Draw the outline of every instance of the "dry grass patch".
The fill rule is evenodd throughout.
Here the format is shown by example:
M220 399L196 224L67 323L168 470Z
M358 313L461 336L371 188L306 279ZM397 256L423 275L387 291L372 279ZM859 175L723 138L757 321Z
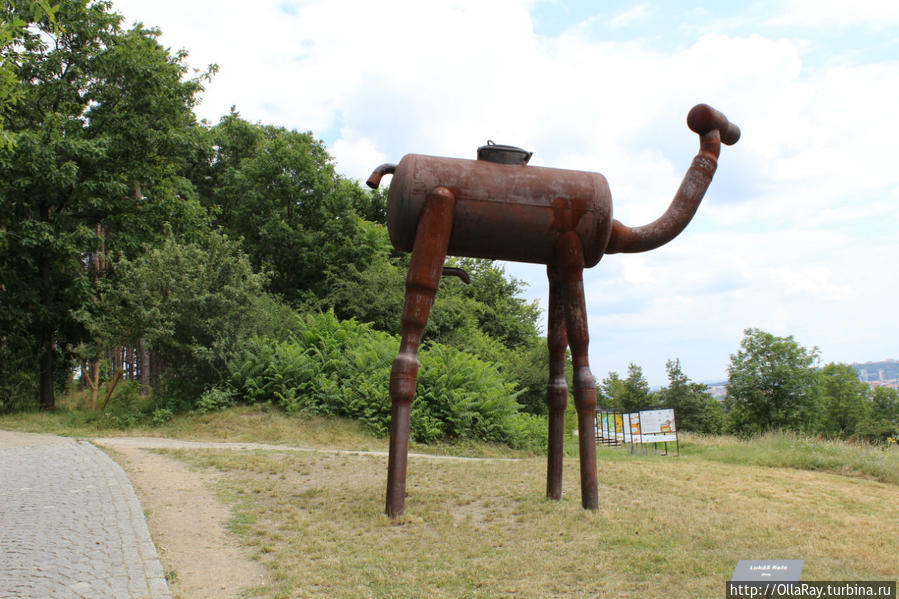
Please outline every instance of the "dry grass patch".
M622 456L600 459L600 511L586 513L579 504L576 460L567 460L562 502L544 500L544 460L460 462L409 461L407 516L394 522L382 515L386 459L378 457L271 452L181 452L178 456L199 467L221 470L220 492L235 508L233 527L271 571L270 597L636 597L640 596L719 597L738 559L805 559L804 579L895 579L899 574L899 510L896 485L813 472L726 464L695 458Z

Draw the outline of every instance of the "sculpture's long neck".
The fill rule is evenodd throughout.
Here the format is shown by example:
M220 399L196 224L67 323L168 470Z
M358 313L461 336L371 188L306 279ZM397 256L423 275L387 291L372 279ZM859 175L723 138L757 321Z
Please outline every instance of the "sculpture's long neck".
M661 217L649 224L637 227L628 227L617 220L613 221L611 236L605 253L633 253L651 250L666 244L683 231L694 215L712 179L717 167L717 159L720 153L721 137L717 128L700 135L700 148L669 207Z

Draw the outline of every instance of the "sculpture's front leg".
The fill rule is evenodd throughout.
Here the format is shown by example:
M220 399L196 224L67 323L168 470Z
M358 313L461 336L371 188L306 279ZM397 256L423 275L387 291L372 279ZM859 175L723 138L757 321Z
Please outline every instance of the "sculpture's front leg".
M576 232L570 231L560 237L556 246L556 263L561 275L568 341L572 354L574 397L578 420L580 465L582 504L585 509L598 509L595 426L596 392L594 379L588 364L588 347L589 339L583 285L584 258L581 242Z
M548 414L548 449L546 494L549 499L560 500L562 492L563 449L564 439L564 415L567 404L568 389L565 377L565 358L567 343L563 289L560 270L554 265L547 265L549 285L549 306L547 342L549 353L549 376L546 399Z
M410 409L415 390L419 364L417 358L423 332L440 280L452 228L455 199L452 193L444 187L437 187L427 196L419 219L406 282L406 293L401 326L401 345L392 367L390 378L390 396L392 405L386 501L386 514L392 518L402 514L404 508L409 432Z

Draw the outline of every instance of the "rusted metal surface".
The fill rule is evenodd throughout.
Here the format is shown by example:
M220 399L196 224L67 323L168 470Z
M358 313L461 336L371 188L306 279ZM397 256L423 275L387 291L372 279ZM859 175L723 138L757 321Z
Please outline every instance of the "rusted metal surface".
M568 343L566 328L564 297L559 267L551 263L547 268L549 287L547 343L549 356L549 378L546 398L548 419L547 497L557 500L561 499L562 489L562 465L564 438L564 414L567 406L568 390L565 375L565 356Z
M386 506L386 512L392 517L402 514L405 498L406 464L408 449L410 409L415 389L419 364L417 358L422 336L439 283L452 227L455 199L452 193L444 187L437 186L428 195L423 207L417 229L417 233L406 281L406 293L401 325L401 345L392 367L390 378L390 396L392 403Z
M455 219L448 253L452 255L546 264L551 263L556 241L562 232L572 229L576 230L583 244L588 268L598 262L608 241L611 228L611 197L606 179L601 174L568 170L408 154L397 164L388 195L387 220L391 242L399 250L412 251L418 219L428 193L437 186L444 186L456 195ZM511 228L515 228L515 235L507 235Z
M386 174L394 174L396 165L387 163L377 167L370 176L366 183L370 188L376 189L379 187L382 177Z
M583 285L583 270L597 264L604 253L642 252L661 246L678 235L692 218L716 170L721 143L736 144L741 131L717 111L702 103L691 110L687 120L689 128L700 135L700 149L666 213L648 225L631 228L612 218L611 195L605 178L597 173L527 166L531 153L520 148L490 144L479 148L477 161L408 154L396 165L382 164L372 174L367 183L376 189L385 173L394 175L388 196L388 230L395 248L412 252L403 313L400 350L394 362L390 380L392 412L386 511L391 518L402 514L404 507L410 407L413 398L418 368L417 353L441 275L468 276L463 272L442 266L447 255L498 259L546 264L550 287L548 342L550 360L546 402L549 410L547 496L559 500L562 492L563 421L568 392L564 374L565 348L571 347L575 407L578 417L582 506L586 509L598 509L598 499L594 428L596 398L595 381L588 364L589 341Z

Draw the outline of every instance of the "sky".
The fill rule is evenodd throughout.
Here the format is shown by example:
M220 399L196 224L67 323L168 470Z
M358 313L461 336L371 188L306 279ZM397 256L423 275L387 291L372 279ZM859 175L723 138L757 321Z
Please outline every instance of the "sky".
M592 373L599 379L637 364L653 387L666 384L665 361L678 358L685 373L695 381L722 381L747 328L757 328L820 350L821 363L899 359L897 250L899 173L894 145L899 139L899 4L893 0L803 0L724 2L611 2L548 0L261 0L252 3L223 0L114 0L127 25L137 21L162 29L161 42L174 50L187 49L192 67L219 66L196 113L213 124L233 106L248 120L310 132L325 143L341 174L363 181L375 166L410 153L469 158L489 139L533 151L532 165L600 172L610 181L615 218L632 227L648 223L664 212L698 149L698 138L684 124L688 109L701 101L716 107L743 130L738 144L722 148L717 173L693 221L677 239L650 253L608 255L585 273ZM545 308L548 289L543 266L505 263L507 273L529 284L523 296Z

